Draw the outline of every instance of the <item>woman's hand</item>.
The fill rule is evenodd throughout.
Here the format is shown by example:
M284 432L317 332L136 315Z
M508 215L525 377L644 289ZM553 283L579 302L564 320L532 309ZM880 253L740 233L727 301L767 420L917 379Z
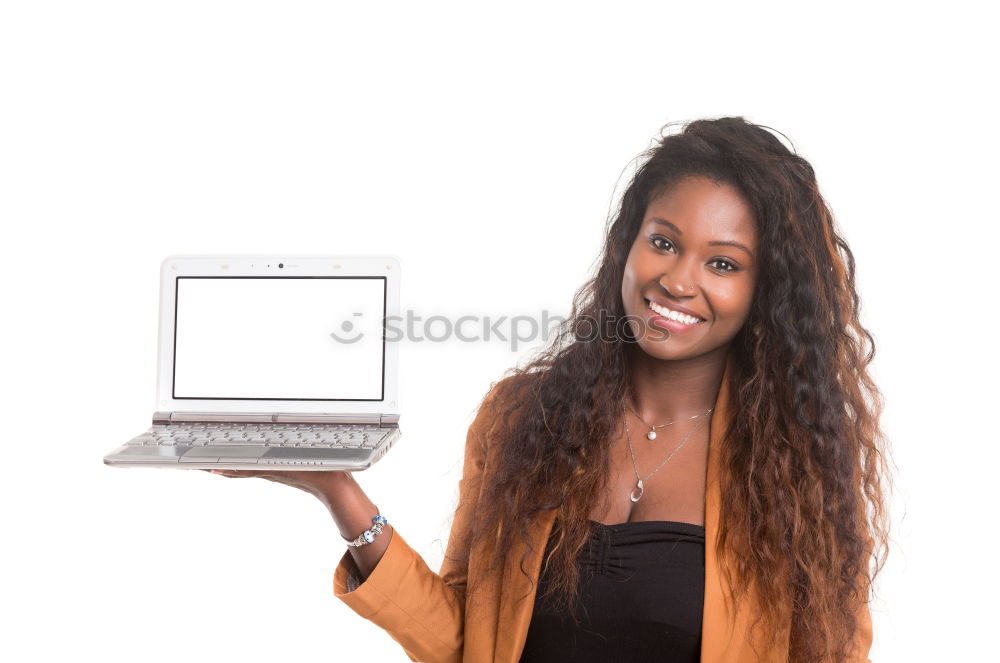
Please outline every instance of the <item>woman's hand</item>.
M297 488L315 496L329 506L329 500L335 492L337 483L350 478L345 476L348 472L342 471L306 471L254 470L210 469L204 471L230 478L241 478L256 477L283 484Z

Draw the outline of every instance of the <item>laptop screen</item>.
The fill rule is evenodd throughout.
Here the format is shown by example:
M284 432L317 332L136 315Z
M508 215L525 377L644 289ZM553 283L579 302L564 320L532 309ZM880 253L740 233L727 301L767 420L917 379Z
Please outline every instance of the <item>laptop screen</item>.
M380 401L384 399L385 353L386 277L320 277L196 277L178 276L176 280L173 380L173 399L256 400Z

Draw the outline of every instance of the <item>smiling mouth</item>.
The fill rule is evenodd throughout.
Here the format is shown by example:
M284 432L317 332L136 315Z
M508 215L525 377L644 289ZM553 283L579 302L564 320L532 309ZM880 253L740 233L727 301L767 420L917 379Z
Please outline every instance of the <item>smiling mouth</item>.
M670 321L683 325L692 327L705 321L704 319L688 315L671 309L652 302L647 299L645 300L647 308L657 315Z

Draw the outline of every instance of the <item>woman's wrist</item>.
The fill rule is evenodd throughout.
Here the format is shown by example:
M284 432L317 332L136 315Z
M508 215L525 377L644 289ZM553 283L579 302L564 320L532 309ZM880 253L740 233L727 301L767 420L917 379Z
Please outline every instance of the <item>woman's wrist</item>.
M329 478L321 483L319 495L327 507L338 528L341 538L348 542L353 541L366 530L372 529L373 524L372 519L379 515L379 510L354 479L352 472L333 472ZM362 546L347 546L362 578L366 579L381 559L393 535L393 527L386 523L380 534L374 537L372 542Z
M338 472L323 483L319 497L324 502L335 521L342 537L348 540L353 540L361 532L371 526L371 519L379 513L377 507L365 493L349 472Z
M329 507L334 504L347 500L360 491L360 487L354 480L350 472L344 471L336 471L327 473L326 479L317 486L317 496Z

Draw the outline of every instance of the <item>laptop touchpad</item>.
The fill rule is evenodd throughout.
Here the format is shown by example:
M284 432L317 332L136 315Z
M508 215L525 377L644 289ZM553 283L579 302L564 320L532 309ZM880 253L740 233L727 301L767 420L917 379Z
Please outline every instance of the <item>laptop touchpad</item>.
M217 447L196 447L183 454L185 458L199 457L204 458L218 458L222 456L229 458L257 458L265 452L265 448L251 447L228 447L224 449Z

